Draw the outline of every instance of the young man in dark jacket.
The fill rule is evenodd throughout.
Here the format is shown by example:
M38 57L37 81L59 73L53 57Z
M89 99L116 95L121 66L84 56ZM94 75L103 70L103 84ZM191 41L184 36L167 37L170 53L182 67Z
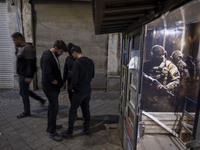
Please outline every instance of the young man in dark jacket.
M67 45L67 49L69 56L66 57L65 62L63 74L64 87L66 87L66 80L67 82L67 86L68 94L70 102L71 102L72 98L71 83L72 73L73 65L75 60L72 55L71 50L74 45L75 44L69 43Z
M59 107L58 98L60 91L60 89L63 85L63 81L61 76L59 60L58 59L59 56L63 54L64 51L66 51L66 44L61 40L56 40L52 48L43 52L40 62L41 67L42 71L42 87L45 94L49 102L48 113L47 130L45 131L49 132L49 137L53 139L54 140L59 141L63 140L61 136L57 134L56 129L60 128L60 126L57 126L56 123L57 116Z
M41 104L44 105L45 101L44 99L37 95L29 89L29 86L32 80L37 69L36 62L36 52L34 48L31 43L26 43L24 38L22 34L18 32L14 32L16 33L12 34L12 38L15 45L16 51L15 53L17 58L16 67L17 73L19 77L19 82L20 94L22 98L24 107L24 112L18 115L17 118L23 118L28 116L31 114L30 107L30 103L29 96L35 99L36 100L40 101Z
M73 95L69 112L69 119L68 126L68 130L61 134L65 138L69 138L73 137L73 129L74 125L75 117L76 116L78 107L81 106L82 111L84 120L84 128L83 132L84 134L88 134L89 133L90 115L89 104L91 93L91 87L90 83L92 79L93 77L94 79L94 64L92 60L82 55L82 53L80 47L76 46L75 46L71 49L72 53L72 56L76 59L73 66L73 73L72 78L71 89L73 93Z

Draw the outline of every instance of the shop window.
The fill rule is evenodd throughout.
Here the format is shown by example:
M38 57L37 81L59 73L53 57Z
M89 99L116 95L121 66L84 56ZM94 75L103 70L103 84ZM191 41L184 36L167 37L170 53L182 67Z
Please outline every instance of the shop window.
M131 122L132 126L134 126L134 118L135 118L133 113L130 108L129 106L128 111L128 115L129 119Z
M131 90L129 90L129 99L130 103L135 110L136 98L136 93Z
M132 50L139 50L140 39L140 35L136 35L134 36L133 37L132 46Z
M123 64L126 65L128 60L128 56L127 53L123 53Z
M131 69L132 69L136 71L139 69L139 63L140 59L139 61L140 53L139 49L140 41L140 35L136 35L134 36L133 36L130 43L131 43L130 54L130 60L128 65L130 70Z
M151 112L182 112L184 105L184 100L186 96L194 100L198 99L200 59L200 1L191 1L191 2L171 12L164 15L160 18L151 22L152 23L147 24L147 32L145 38L144 58L143 56L144 63L143 72L147 74L150 78L149 82L143 82L142 90L141 109ZM155 81L159 81L159 82L166 90L160 91L156 86ZM195 110L191 108L191 111L195 112ZM160 47L158 51L156 50L159 46ZM173 95L169 93L172 91ZM162 99L162 102L159 101ZM156 45L156 49L154 49Z
M128 36L126 34L124 37L124 47L123 45L124 50L127 50L128 44Z
M131 85L134 89L135 91L137 86L137 81L138 79L136 74L132 73L130 75L130 83Z

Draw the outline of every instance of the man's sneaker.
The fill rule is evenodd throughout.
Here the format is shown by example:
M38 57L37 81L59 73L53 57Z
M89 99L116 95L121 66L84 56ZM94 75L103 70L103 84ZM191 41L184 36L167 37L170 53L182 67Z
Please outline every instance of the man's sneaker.
M49 137L54 140L57 141L62 141L62 136L61 136L56 132L52 133L49 133Z
M31 115L30 113L22 113L18 115L17 118L23 118L27 117Z
M56 125L56 130L62 129L64 127L61 125ZM50 131L49 127L47 127L46 130L47 133L51 132Z
M67 132L69 131L64 131L66 132L62 132L61 135L63 138L69 139L73 139L75 137L71 134Z

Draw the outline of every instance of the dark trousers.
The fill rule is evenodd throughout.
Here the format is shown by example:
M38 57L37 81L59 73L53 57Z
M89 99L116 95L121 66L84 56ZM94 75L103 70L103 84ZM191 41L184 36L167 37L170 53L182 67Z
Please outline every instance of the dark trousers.
M69 134L71 134L73 133L74 124L77 112L78 107L81 106L81 108L84 120L84 131L88 131L89 130L90 118L89 102L90 100L90 94L82 95L76 94L78 93L73 93L73 95L70 108L69 113L68 131Z
M29 96L42 103L44 103L44 99L39 96L35 93L30 90L29 91L29 87L30 83L26 83L25 81L25 77L20 75L19 76L19 80L20 96L22 97L24 108L24 113L28 114L32 113L30 111L30 103Z
M71 90L71 78L67 80L68 86L68 94L70 102L72 101L73 92Z
M50 133L54 133L56 130L56 121L59 108L58 98L60 91L51 89L52 90L43 89L44 92L49 102L48 110L47 119L47 128L49 128Z
M68 94L70 102L72 101L73 91L72 93L71 89L68 88Z

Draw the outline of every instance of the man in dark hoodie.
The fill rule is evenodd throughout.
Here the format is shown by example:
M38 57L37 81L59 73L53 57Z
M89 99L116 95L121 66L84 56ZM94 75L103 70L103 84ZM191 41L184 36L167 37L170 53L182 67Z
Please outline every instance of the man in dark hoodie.
M43 52L40 62L41 67L42 71L42 87L45 94L49 102L48 113L47 126L47 130L45 131L49 132L49 137L53 139L53 140L60 141L62 140L62 138L56 131L56 129L61 128L63 127L56 125L56 121L59 107L58 98L60 91L60 89L63 85L63 81L61 76L59 60L58 57L63 54L64 51L66 51L66 45L62 40L58 40L54 42L53 48L50 49Z
M71 50L74 45L75 44L69 43L67 45L67 50L69 55L66 57L65 62L63 74L64 87L66 87L66 80L67 82L67 89L70 102L71 102L72 98L72 94L73 94L70 88L71 88L71 82L72 74L73 64L75 60L72 55L72 54Z
M32 43L29 43L25 42L24 36L20 33L18 32L16 32L12 34L12 38L15 45L16 50L15 53L17 58L16 67L17 73L19 77L19 82L20 94L22 98L24 107L24 109L23 113L20 114L16 117L19 118L23 118L28 116L31 115L30 107L30 103L29 96L35 99L36 100L40 101L40 102L43 106L44 104L46 100L45 100L30 90L29 91L29 86L32 80L37 69L36 62L36 53L35 49L32 45Z
M81 48L77 46L75 46L71 49L72 53L72 56L76 59L73 66L73 73L72 78L71 89L73 93L73 95L69 112L69 118L68 127L67 131L63 132L62 135L65 138L72 138L73 136L73 131L75 119L77 112L78 107L81 106L82 111L84 120L84 125L83 134L89 134L90 115L89 104L91 93L91 87L90 83L92 79L93 77L94 79L94 64L92 60L82 55Z

